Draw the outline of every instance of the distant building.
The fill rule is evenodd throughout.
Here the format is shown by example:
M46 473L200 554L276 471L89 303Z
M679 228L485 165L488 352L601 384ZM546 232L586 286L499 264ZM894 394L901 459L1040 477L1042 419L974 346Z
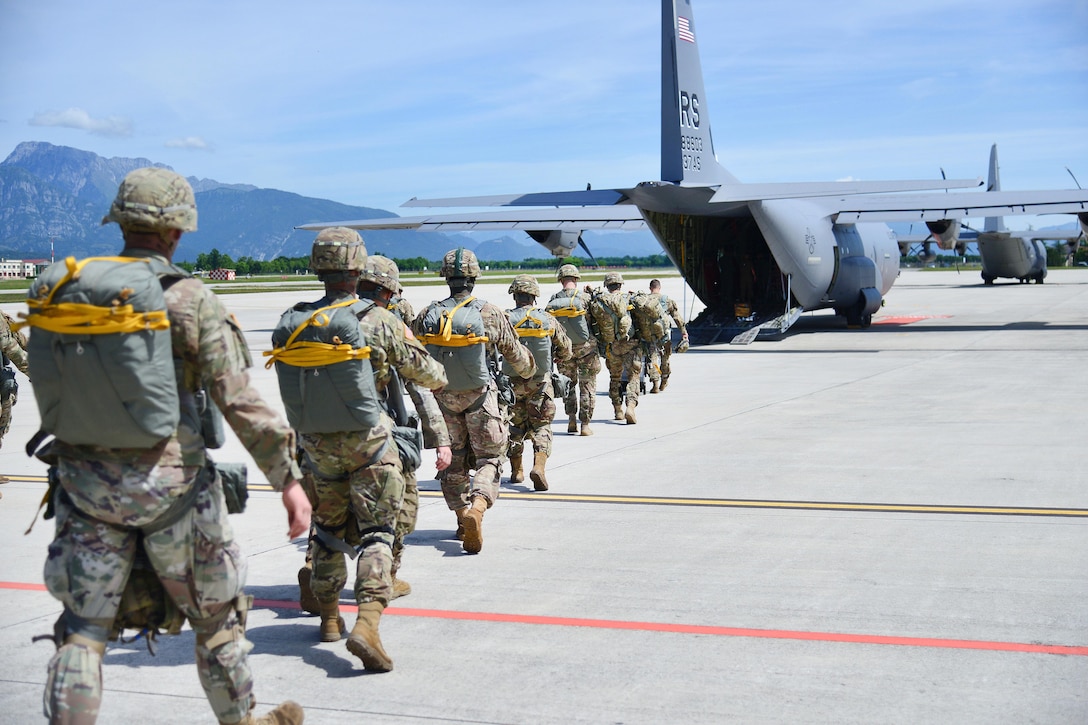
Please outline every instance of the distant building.
M236 277L236 270L223 268L219 268L209 272L207 275L208 280L223 281L234 281Z
M24 279L33 278L49 264L48 260L39 259L37 260L16 260L0 259L0 279Z

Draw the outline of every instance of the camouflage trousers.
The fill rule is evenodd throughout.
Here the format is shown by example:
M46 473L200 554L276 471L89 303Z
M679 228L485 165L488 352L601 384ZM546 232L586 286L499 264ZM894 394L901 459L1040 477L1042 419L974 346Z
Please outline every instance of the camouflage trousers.
M671 363L672 345L671 340L659 345L652 345L649 357L648 376L651 381L656 382L667 381L671 373Z
M195 502L172 524L155 531L155 523L143 524L143 529L106 522L99 517L126 518L123 499L113 489L123 489L132 472L103 463L59 460L58 471L63 488L55 495L56 531L44 569L44 581L51 594L64 604L66 633L105 643L140 545L168 595L196 631L195 658L200 682L219 721L238 722L251 710L253 683L246 657L252 646L245 638L234 604L244 588L247 563L234 539L221 487L209 469L198 467L155 467L144 474L147 491L187 489L186 482L199 487ZM46 717L55 722L94 723L101 698L101 656L83 644L63 644L49 663L43 704ZM76 500L98 500L99 509L90 514L77 508L67 490L82 493Z
M11 423L13 406L17 403L17 393L13 393L9 396L0 398L0 444L2 444L2 440L8 431Z
M557 411L550 377L543 380L516 380L513 384L516 402L512 408L509 426L508 457L521 459L526 439L530 441L535 452L543 452L547 457L551 455L553 435L550 427Z
M416 473L414 470L404 472L405 484L403 501L396 520L392 553L391 577L395 577L400 568L404 547L404 538L415 530L418 513L419 497Z
M504 413L500 408L495 387L491 384L487 389L453 392L439 391L435 394L450 436L452 458L450 466L442 472L441 485L444 498L451 511L469 506L471 495L481 494L492 506L498 497L503 458L507 450L508 431ZM474 456L476 474L469 480L469 452Z
M629 406L637 406L640 388L640 380L643 364L643 350L642 345L639 341L613 342L608 347L606 357L606 365L610 375L609 390L609 396L614 406L623 405L625 400ZM626 385L622 382L626 377Z
M311 503L313 523L340 545L331 545L318 534L310 538L308 555L312 563L311 589L320 602L337 601L349 578L344 556L349 550L356 554L355 601L360 604L377 600L387 607L392 593L392 569L394 534L404 495L405 483L400 456L390 434L375 440L369 431L314 435L302 433L299 438L304 452L302 485Z
M591 341L581 348L576 350L569 360L557 363L557 369L576 383L571 392L564 400L565 413L569 417L575 417L585 424L592 420L595 408L597 376L602 368L595 341Z

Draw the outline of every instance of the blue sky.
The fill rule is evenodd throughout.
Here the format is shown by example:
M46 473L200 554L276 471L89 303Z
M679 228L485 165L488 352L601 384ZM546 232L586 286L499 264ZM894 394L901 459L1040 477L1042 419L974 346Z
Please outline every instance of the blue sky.
M0 0L0 158L30 139L75 147L107 156L142 157L168 164L185 175L261 186L403 213L397 206L411 198L623 186L659 178L659 3L655 0L552 0L545 2L417 0L345 0L154 3L111 0ZM719 161L743 182L911 178L985 176L990 144L998 142L1004 189L1071 188L1067 166L1088 186L1088 0L762 0L758 2L695 0L694 13Z

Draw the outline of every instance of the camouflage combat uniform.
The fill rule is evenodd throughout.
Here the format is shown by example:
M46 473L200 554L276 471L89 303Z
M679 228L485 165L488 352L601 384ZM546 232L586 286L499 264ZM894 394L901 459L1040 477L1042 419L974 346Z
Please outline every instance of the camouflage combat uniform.
M3 355L0 359L0 443L9 429L12 415L12 408L17 402L17 386L15 382L15 375L7 363L12 362L23 374L27 374L28 366L25 350L26 342L21 332L11 331L8 316L0 313L0 351Z
M442 411L451 441L452 462L441 475L441 486L448 508L456 512L469 506L473 495L483 496L490 508L498 498L503 455L506 451L508 436L506 424L494 381L489 381L486 387L454 392L442 390L434 394ZM504 311L494 304L483 302L481 311L489 354L496 349L512 367L525 375L532 375L536 369L531 354L519 341ZM475 458L475 474L470 481L467 459L470 449ZM422 323L427 309L417 316L413 329L418 335L423 333ZM470 291L461 291L451 297L460 302L472 295Z
M220 722L243 721L253 704L253 683L246 656L251 648L239 617L247 563L234 538L218 476L208 464L201 432L188 426L184 416L175 434L152 449L109 449L54 441L39 455L56 466L60 487L56 495L56 536L49 550L43 576L50 593L64 604L67 632L104 643L114 618L140 545L167 593L196 631L196 662L201 684ZM240 329L215 296L197 279L183 278L164 288L175 364L182 366L180 392L183 400L203 385L276 491L300 476L293 458L296 443L291 428L260 398L245 369L252 363ZM66 722L93 723L101 691L101 671L86 647L64 645L50 662L45 697L47 715ZM196 486L196 500L163 528L160 521L175 502ZM158 256L145 249L124 249L122 256L140 257Z
M442 413L431 390L407 380L405 387L419 416L423 433L425 450L450 446L451 442ZM404 470L405 486L403 502L395 525L391 576L395 579L400 568L404 547L404 538L415 530L419 501L416 469ZM407 325L414 320L414 312L410 304L401 297L394 297L387 309ZM388 375L382 375L375 366L376 382L380 392L388 383Z
M595 409L597 377L601 370L601 363L597 340L592 336L588 341L577 345L572 344L571 356L567 359L557 362L557 369L575 383L564 400L564 408L567 416L587 425L592 420ZM553 295L550 301L559 298L580 297L584 306L588 306L589 295L578 289L563 289Z
M654 385L654 390L663 390L667 384L671 373L671 354L673 353L671 335L667 335L665 341L660 345L650 345L648 377ZM650 298L655 298L662 310L662 319L667 323L671 322L669 329L674 325L679 328L683 337L687 337L686 327L678 306L675 301L661 293L650 293Z
M380 424L366 430L316 434L299 434L305 457L303 484L312 503L314 524L358 551L354 592L357 603L379 602L386 607L391 597L394 535L404 494L405 478L400 458L392 437L392 420L382 411ZM379 389L388 383L390 365L406 380L431 390L446 383L444 371L419 343L406 337L404 324L385 309L375 306L361 318L360 325L371 352L370 361ZM309 545L313 568L311 587L319 601L337 600L348 579L343 551L330 548L315 536ZM319 305L332 304L350 295L327 296Z
M515 403L510 412L508 455L513 460L522 458L525 439L531 440L533 450L550 458L552 446L552 434L551 425L556 413L554 389L549 369L541 369L538 363L536 374L531 378L512 378L515 397ZM571 343L562 327L554 317L546 312L537 309L545 323L545 329L554 331L551 336L552 359L556 362L569 360L571 356Z

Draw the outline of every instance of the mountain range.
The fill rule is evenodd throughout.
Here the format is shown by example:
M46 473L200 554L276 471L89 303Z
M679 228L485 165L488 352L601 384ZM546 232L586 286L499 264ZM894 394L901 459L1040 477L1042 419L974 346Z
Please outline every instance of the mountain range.
M0 165L0 257L15 258L80 257L114 253L119 249L120 235L115 224L101 225L123 177L134 169L149 166L170 167L144 158L103 158L92 152L40 142L23 142ZM177 254L176 261L191 261L214 248L234 259L245 257L260 260L308 255L315 233L293 229L298 225L313 222L398 216L386 210L345 204L247 184L225 184L214 180L188 177L196 195L199 230L186 234ZM368 250L399 258L440 259L447 250L460 245L474 250L481 260L516 260L547 257L547 251L520 233L512 232L505 236L388 230L365 233ZM595 256L645 256L662 252L648 231L619 234L584 235Z

